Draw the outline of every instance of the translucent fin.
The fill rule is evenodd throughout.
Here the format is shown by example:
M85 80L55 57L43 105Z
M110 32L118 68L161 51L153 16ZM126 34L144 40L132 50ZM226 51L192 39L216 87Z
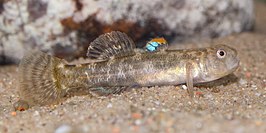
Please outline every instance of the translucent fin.
M93 95L98 96L106 96L112 94L119 94L127 89L129 87L99 87L95 88L91 88L90 90Z
M88 46L87 56L92 59L94 59L105 60L113 57L117 57L133 55L135 54L134 50L136 46L132 39L126 35L126 34L119 31L112 31L114 32L107 33L100 36L92 42L91 42L89 48Z
M168 48L168 44L166 40L163 38L153 38L152 40L148 42L145 46L146 51L151 52L155 52L160 50L164 50Z
M187 63L186 66L186 78L187 90L190 96L190 97L194 97L193 81L192 68L192 64L191 63Z
M46 54L39 51L29 51L23 58L20 63L19 68L19 73L20 87L19 85L21 99L24 101L23 104L26 102L31 106L34 105L43 105L55 103L59 102L66 94L66 90L62 89L62 88L59 81L60 81L60 70L62 66L64 64L63 60L60 59ZM16 105L18 107L21 105ZM21 104L22 107L26 105L22 105Z

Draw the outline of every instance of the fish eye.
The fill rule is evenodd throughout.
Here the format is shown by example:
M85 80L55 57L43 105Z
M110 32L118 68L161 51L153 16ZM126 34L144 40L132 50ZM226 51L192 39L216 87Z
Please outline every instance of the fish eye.
M217 57L220 58L224 58L226 56L226 52L223 50L219 49L217 52Z

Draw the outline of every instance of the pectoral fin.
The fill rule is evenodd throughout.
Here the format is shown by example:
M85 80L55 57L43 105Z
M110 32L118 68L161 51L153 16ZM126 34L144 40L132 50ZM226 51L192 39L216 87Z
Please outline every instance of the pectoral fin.
M191 63L187 63L186 66L186 80L187 90L190 96L190 97L194 97L194 93L193 82L193 77L192 72L193 68L192 70L192 64Z

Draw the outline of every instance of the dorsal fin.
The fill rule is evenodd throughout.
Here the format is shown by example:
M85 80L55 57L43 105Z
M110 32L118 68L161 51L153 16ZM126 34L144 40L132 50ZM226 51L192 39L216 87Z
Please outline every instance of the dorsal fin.
M126 35L126 34L119 31L112 31L112 32L104 34L95 39L92 43L91 41L89 48L88 46L87 56L92 59L106 60L113 57L117 57L133 55L135 54L134 50L136 46L132 39Z
M154 52L162 50L166 50L168 48L168 44L166 40L162 37L158 38L154 38L149 41L145 46L146 51L150 52Z

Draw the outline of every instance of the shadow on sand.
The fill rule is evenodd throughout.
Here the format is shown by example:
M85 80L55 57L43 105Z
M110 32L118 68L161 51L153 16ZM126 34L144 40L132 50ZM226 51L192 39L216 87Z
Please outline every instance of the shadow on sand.
M220 91L220 89L218 89L218 86L226 86L232 84L236 82L238 82L239 78L234 74L230 74L222 78L209 82L196 84L195 86L201 88L207 88L213 92L217 92L216 93Z

